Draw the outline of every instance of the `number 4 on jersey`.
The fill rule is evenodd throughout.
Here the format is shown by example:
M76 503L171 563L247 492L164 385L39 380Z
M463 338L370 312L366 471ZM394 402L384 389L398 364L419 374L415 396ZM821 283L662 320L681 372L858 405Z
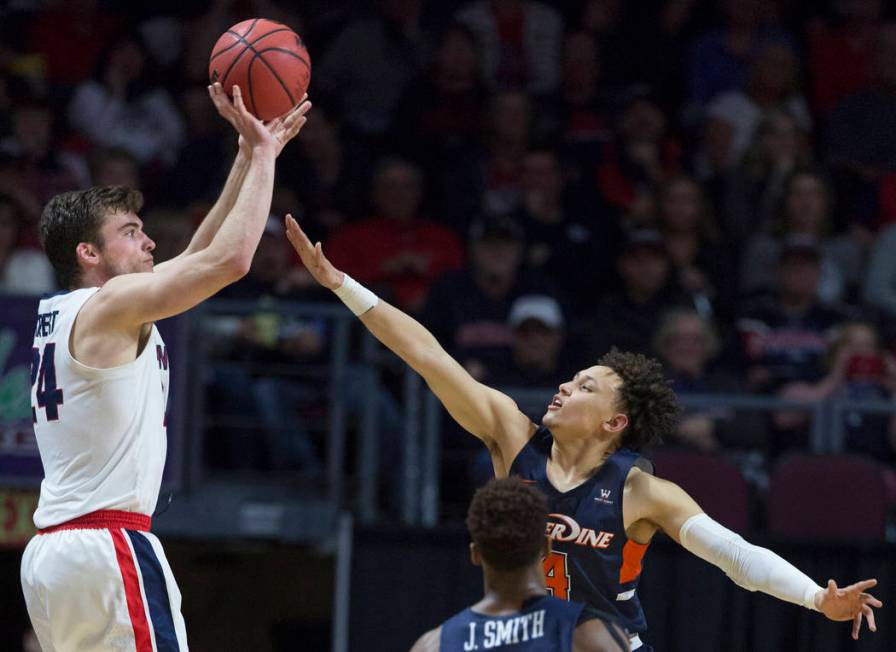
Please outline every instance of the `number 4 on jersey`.
M37 382L36 396L38 408L45 408L47 421L54 421L59 419L58 406L63 404L63 390L56 387L55 354L55 343L49 343L44 347L43 356L37 347L32 349L31 373L31 383L32 387ZM37 421L36 408L32 406L33 422Z
M560 599L566 600L570 600L570 578L567 568L567 554L562 552L552 551L548 555L543 561L543 565L547 587L553 596Z

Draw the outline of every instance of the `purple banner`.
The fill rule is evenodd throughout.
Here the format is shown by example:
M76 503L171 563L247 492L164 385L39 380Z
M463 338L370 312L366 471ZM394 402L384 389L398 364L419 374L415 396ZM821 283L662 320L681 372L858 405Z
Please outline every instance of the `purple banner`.
M33 432L30 399L30 375L31 353L39 298L0 294L0 487L38 487L43 477L43 470ZM170 372L168 434L168 457L163 484L168 491L180 485L184 417L185 363L178 354L185 351L186 325L182 317L159 322L159 328L165 341L171 363Z

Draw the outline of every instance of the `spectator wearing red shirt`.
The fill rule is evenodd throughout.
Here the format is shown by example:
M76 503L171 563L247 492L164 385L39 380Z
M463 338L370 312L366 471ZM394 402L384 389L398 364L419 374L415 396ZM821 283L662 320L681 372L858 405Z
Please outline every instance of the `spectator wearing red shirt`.
M840 14L841 22L809 35L809 62L810 74L813 84L813 101L815 109L821 117L826 117L842 99L861 90L868 85L874 45L883 8L881 0L844 0L836 4Z
M464 263L462 243L451 229L420 217L420 210L423 194L422 177L418 168L405 161L395 158L383 160L374 175L371 196L374 215L338 229L327 244L328 256L335 266L344 270L362 283L371 287L404 310L418 312L424 302L432 281L443 272L460 268Z

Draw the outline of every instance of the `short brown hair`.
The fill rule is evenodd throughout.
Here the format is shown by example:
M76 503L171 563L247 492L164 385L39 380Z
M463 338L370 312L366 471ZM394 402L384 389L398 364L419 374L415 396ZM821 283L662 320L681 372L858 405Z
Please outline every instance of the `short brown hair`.
M515 570L531 564L539 559L545 543L548 505L545 496L536 489L527 485L517 477L494 479L475 493L468 511L466 525L484 560L490 566L500 570Z
M42 213L39 226L41 243L53 267L60 287L73 290L79 281L82 272L78 264L76 250L79 243L88 241L102 248L103 244L100 230L107 215L117 212L138 212L143 206L143 196L139 191L123 186L98 186L83 190L64 192L53 197L47 204Z

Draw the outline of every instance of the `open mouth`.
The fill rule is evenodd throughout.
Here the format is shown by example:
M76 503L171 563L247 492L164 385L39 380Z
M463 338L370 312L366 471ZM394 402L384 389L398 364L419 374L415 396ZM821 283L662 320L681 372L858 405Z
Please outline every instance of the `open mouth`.
M562 402L558 396L555 396L551 402L547 407L548 411L560 409L562 406Z

